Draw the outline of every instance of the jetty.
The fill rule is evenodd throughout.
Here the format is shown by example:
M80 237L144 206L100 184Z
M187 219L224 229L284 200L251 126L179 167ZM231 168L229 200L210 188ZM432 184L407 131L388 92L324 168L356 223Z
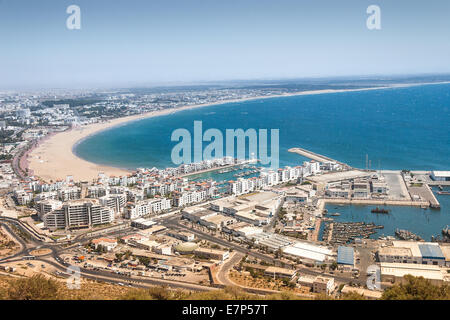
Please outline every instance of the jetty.
M336 160L328 157L302 148L296 147L295 148L291 148L287 150L289 151L287 152L296 153L305 157L309 159L314 160L320 162L334 162L340 164L345 167L349 168L350 167L346 164Z

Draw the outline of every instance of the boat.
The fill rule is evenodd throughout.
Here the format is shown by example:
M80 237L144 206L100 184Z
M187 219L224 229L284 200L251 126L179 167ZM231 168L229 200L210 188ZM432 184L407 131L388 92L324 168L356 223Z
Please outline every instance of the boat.
M448 225L447 224L446 228L442 229L442 235L447 238L450 238L450 229Z
M437 193L440 195L450 195L450 192L448 191L438 191Z
M340 216L341 214L337 212L335 213L329 214L332 216Z
M411 232L411 231L399 229L396 229L395 231L395 235L401 240L410 240L419 241L423 241L423 239L419 236Z
M371 213L377 213L388 214L389 212L389 210L377 207L373 209L372 208Z

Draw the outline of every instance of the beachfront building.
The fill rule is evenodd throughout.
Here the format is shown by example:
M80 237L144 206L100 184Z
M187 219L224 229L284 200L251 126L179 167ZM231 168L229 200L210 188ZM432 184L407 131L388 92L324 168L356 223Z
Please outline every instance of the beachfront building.
M98 225L110 223L114 221L114 212L109 208L101 206L97 200L76 200L64 203L61 207L54 210L44 215L43 219L45 227L51 230L60 229L70 229L92 227Z
M98 186L89 186L87 190L87 196L90 198L99 198L107 195L109 191L108 192L108 187L104 185L100 185Z

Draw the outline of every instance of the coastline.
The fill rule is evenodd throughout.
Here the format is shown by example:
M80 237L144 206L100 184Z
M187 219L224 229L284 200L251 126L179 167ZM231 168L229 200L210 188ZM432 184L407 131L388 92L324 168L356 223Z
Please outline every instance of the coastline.
M296 96L361 91L391 89L432 84L444 84L449 82L441 82L439 83L395 84L388 86L351 89L331 89L304 91L286 94L254 97L221 101L211 103L159 110L136 115L128 116L117 118L104 122L92 124L74 128L47 136L40 140L24 157L23 162L27 163L29 172L45 181L54 181L64 179L69 175L73 176L75 181L89 181L97 178L100 172L110 175L120 176L129 174L133 171L94 163L85 160L77 156L74 151L76 145L91 136L105 130L139 120L171 114L177 112L211 106L255 100Z

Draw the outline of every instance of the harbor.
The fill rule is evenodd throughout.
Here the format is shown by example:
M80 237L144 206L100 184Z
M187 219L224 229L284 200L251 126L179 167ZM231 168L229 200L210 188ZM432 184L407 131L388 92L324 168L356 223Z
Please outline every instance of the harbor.
M344 245L354 241L356 237L357 238L368 238L372 235L377 234L377 229L381 229L385 228L381 225L377 225L373 223L357 222L331 222L325 224L322 237L322 240L332 245Z
M426 241L430 241L432 237L437 238L442 238L443 234L442 232L450 222L450 213L446 210L439 210L428 208L424 209L419 206L387 205L382 207L390 212L387 214L379 214L370 212L374 209L373 205L350 204L352 203L344 204L332 203L327 201L325 208L328 212L332 213L337 212L341 214L337 216L325 215L326 219L331 219L335 222L358 222L373 223L377 225L383 225L384 229L374 230L377 232L370 235L369 238L376 239L387 236L394 237L396 229L407 230L417 235ZM438 199L444 208L450 207L450 197L443 195L437 195ZM330 221L323 221L324 224Z
M338 161L323 155L318 154L314 152L302 148L296 147L294 148L290 148L287 152L296 153L309 159L314 160L320 162L335 162L342 165L347 168L351 167L346 164Z

